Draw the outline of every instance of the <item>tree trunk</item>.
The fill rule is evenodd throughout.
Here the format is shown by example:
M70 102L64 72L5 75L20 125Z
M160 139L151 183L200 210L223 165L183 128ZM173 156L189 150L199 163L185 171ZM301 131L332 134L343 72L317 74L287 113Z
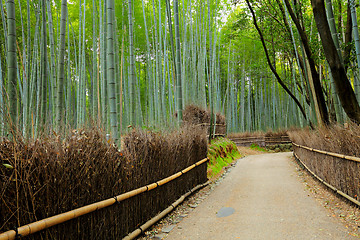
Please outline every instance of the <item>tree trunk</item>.
M344 64L345 70L346 72L350 64L350 55L352 47L351 45L353 28L350 5L349 7L348 5L347 12L347 22L345 32L345 39L344 46L345 44L344 55ZM356 25L356 29L357 31L357 27ZM355 32L355 27L354 30Z
M341 61L337 51L336 47L332 38L329 26L327 21L324 2L323 0L311 0L315 20L320 35L326 58L329 64L334 81L338 96L345 111L348 117L355 122L359 124L360 122L360 108L356 98L355 94L349 81L347 77L345 69Z
M64 88L64 60L65 48L66 30L67 8L67 0L62 0L61 7L60 33L59 52L58 65L57 88L57 96L56 117L57 115L56 121L56 125L58 129L63 126L61 126L64 114L64 96L63 92Z
M278 82L282 87L290 96L295 102L299 108L305 119L307 119L307 117L302 105L301 104L297 98L294 95L288 88L283 81L282 81L275 68L275 65L273 65L270 59L269 55L265 42L262 32L259 27L257 23L256 17L254 12L248 0L246 0L248 6L252 14L253 20L254 25L258 32L265 52L268 64L271 70L276 78Z
M8 112L10 116L11 124L16 124L17 118L17 100L16 96L17 82L17 65L16 60L17 62L16 51L16 32L15 9L15 5L14 0L8 0L6 4L7 4L8 17L7 21L8 25L8 37L7 41L8 45L7 50L8 74L7 88L8 100Z
M45 125L47 117L47 89L48 81L47 60L47 41L46 20L46 1L42 0L42 32L41 37L42 35L41 50L41 110L39 118L40 124L40 129L44 130Z
M182 102L182 98L181 69L181 55L180 42L179 21L178 0L174 0L174 15L175 27L176 57L176 87L177 105L178 119L180 123L182 120L182 107L183 109Z
M327 16L331 34L338 53L340 59L342 63L343 62L342 55L340 47L340 41L339 43L338 33L336 27L333 11L331 0L326 0L326 8Z
M350 13L351 17L350 17L352 21L348 21L353 23L352 24L352 29L354 37L356 54L357 64L357 71L354 71L355 76L354 81L355 94L357 98L358 99L359 99L360 89L359 85L360 79L360 41L358 28L356 11L355 0L350 0L349 2L349 6L351 14ZM349 44L351 41L351 31L349 28L350 34ZM351 51L351 47L347 47L350 48L349 53ZM346 71L346 67L345 65L345 69ZM350 44L347 45L351 46ZM348 16L349 18L349 13Z
M108 91L109 91L108 95L110 108L110 121L111 131L112 137L115 143L119 145L118 138L118 130L117 115L116 98L115 91L116 87L115 78L115 68L114 64L115 60L114 55L114 30L113 26L114 20L114 0L107 0L107 5L106 3L107 9L107 75Z
M129 72L130 78L129 77L130 85L130 124L135 125L136 125L137 121L136 120L136 112L135 105L136 101L135 92L135 73L134 64L135 60L134 59L133 38L133 30L132 9L132 1L128 0L128 11L129 31L129 51L130 55L129 57L130 65L130 74Z
M302 42L309 62L312 78L315 93L317 101L318 109L316 109L316 110L321 119L318 119L318 123L321 125L325 124L326 126L329 122L329 118L324 96L322 90L321 81L320 83L319 75L316 69L316 65L310 48L308 39L304 30L300 23L300 21L295 15L289 2L289 0L285 0L285 3L288 11L291 17L295 24L300 36L301 42Z

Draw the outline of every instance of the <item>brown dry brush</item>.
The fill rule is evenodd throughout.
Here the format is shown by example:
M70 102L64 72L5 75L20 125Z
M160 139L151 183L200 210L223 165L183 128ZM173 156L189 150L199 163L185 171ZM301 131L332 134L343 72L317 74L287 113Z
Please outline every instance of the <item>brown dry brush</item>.
M309 151L305 149L296 147L294 145L294 151L305 164L316 174L325 181L336 188L344 192L355 199L360 200L360 163ZM290 131L289 135L292 141L300 145L307 146L316 149L351 156L360 157L360 126L351 123L347 129L338 125L334 125L327 128L320 128L315 131L306 130Z
M31 142L26 142L20 138L15 141L3 139L0 144L0 233L29 223L99 201L110 198L114 196L157 181L169 176L206 157L207 153L207 142L205 134L200 128L181 128L178 132L163 134L135 130L124 138L124 147L121 153L113 145L106 142L104 134L94 129L75 131L64 140L60 141L58 136L44 138ZM27 237L32 239L120 239L168 206L183 194L195 186L207 180L206 171L207 165L203 164L174 181L142 194L109 207L83 216Z
M264 137L264 133L259 131L255 132L243 132L235 133L231 133L226 136L229 138L242 138L255 137L260 138Z
M269 130L266 132L257 131L255 132L248 132L232 133L228 135L228 138L250 138L271 138L274 140L280 140L287 137L288 136L287 131L287 130L282 129L275 131Z
M183 120L185 124L196 125L206 124L210 124L210 120L211 114L210 110L207 110L195 105L189 104L191 105L187 105L183 111ZM226 134L226 120L225 116L220 113L216 113L216 125L217 123L215 135L216 134Z

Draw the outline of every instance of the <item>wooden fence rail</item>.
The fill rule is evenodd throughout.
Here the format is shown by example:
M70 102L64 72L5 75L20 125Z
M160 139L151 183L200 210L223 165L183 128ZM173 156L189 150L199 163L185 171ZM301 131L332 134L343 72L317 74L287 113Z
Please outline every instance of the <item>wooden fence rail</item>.
M10 230L6 232L0 233L0 240L10 240L15 239L19 237L24 237L34 233L48 228L53 226L81 216L95 211L112 205L119 202L130 198L145 192L152 190L173 180L177 178L196 167L208 161L210 159L205 158L175 174L151 184L144 186L126 193L121 194L117 196L95 203L85 206L60 214L41 220L22 226L14 230Z
M294 152L294 156L307 170L307 171L320 181L322 183L335 192L358 206L360 206L360 201L359 201L351 196L350 196L343 191L333 186L329 183L324 180L308 167L295 151ZM337 158L355 162L360 164L360 158L358 157L353 156L349 156L342 154L334 153L317 149L312 148L305 146L297 144L293 142L293 146L300 148L316 153L334 157Z
M269 136L258 136L240 137L236 137L230 138L236 145L241 146L249 146L253 143L255 143L259 145L264 147L264 146L280 144L290 144L291 142L290 138L286 135L282 135L284 136L275 136L277 137Z
M312 148L305 146L299 145L295 143L293 143L294 146L302 148L310 151L315 152L322 154L331 156L339 158L344 159L351 161L360 162L360 158L358 157L351 156L347 156L342 154L334 153L325 151Z

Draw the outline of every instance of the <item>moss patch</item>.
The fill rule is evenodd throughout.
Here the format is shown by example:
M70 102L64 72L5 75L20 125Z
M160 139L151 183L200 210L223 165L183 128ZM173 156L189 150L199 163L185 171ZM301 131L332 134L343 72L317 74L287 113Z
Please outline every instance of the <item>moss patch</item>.
M258 144L254 143L252 143L250 147L251 149L263 152L268 152L268 150L259 146Z
M209 179L211 179L217 176L222 172L223 168L227 166L233 162L236 159L240 158L241 156L235 144L230 140L226 138L219 138L212 140L210 146L209 145L208 157L210 160L208 164L208 172L207 174Z

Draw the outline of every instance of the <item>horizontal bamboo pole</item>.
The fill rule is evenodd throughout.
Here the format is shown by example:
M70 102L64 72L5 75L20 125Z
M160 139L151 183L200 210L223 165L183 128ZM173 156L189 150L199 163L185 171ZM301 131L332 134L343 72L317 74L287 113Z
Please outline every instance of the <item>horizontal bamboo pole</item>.
M266 139L279 139L283 138L288 139L290 140L291 139L287 136L279 136L275 137L271 136L265 136Z
M347 156L343 154L334 153L321 150L315 149L305 146L300 145L295 143L293 143L294 146L298 147L314 152L320 153L322 154L331 156L343 159L350 160L348 161L360 162L360 158L359 157L351 156Z
M261 139L266 141L270 140L279 139L279 141L284 141L284 139L291 141L289 137L287 136L270 137L264 136L251 136L247 137L237 137L229 138L234 141L235 140L242 140L257 139Z
M167 208L160 213L158 215L151 219L147 222L125 237L124 236L123 240L131 240L135 238L147 229L163 218L174 209L181 203L191 194L201 188L207 185L210 182L205 182L207 183L201 184L190 190L190 191L183 195L176 201Z
M197 126L210 126L210 124L208 123L201 123L199 124L195 125ZM211 126L215 126L213 125L218 126L226 126L226 124L214 124Z
M266 142L262 139L251 139L253 140L245 139L240 139L236 140L232 140L235 142Z
M295 152L294 154L295 158L306 168L309 173L310 173L322 183L332 190L336 193L342 196L348 200L359 206L360 206L360 201L359 201L348 195L340 190L339 190L328 183L326 182L322 179L306 166L306 165L299 157Z
M236 144L245 144L258 143L263 141L232 141Z
M231 138L229 139L233 141L236 140L241 140L256 139L260 139L258 140L262 139L261 140L265 138L263 137L233 137L235 138Z
M159 186L163 185L181 176L186 169L188 171L208 161L208 158L206 158L201 160L187 168L155 183L150 184L131 191L126 193L121 194L112 198L108 199L82 207L60 214L31 223L20 227L15 230L10 230L6 232L0 234L0 240L10 240L14 239L18 237L24 237L34 233L48 228L53 226L81 216L95 211L112 205L116 203L132 197L147 191L154 189Z
M269 143L291 143L290 139L289 141L285 140L281 140L275 141L277 140L269 141L267 140L264 142Z
M222 137L225 137L226 134L212 134L213 137L220 137L218 136ZM209 136L210 135L207 135L207 139Z

